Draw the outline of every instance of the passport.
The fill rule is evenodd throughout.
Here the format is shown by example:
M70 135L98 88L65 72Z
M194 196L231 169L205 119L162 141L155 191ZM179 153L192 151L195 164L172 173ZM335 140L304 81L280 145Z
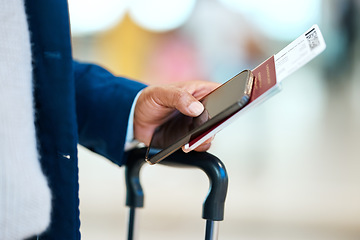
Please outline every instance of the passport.
M255 78L249 103L248 104L254 101L277 84L276 78L276 74L274 56L272 56L257 67L253 70L252 71Z

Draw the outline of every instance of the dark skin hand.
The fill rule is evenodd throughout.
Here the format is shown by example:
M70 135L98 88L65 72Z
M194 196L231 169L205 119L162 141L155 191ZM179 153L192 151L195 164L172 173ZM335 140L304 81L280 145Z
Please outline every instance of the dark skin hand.
M203 112L204 107L198 100L219 86L219 84L217 83L206 81L189 81L185 82L179 82L171 85L151 86L146 87L140 95L135 106L134 121L134 135L137 140L144 143L148 146L150 143L154 130L160 125L165 122L171 113L176 109L186 115L193 117L199 116ZM195 149L197 151L205 151L210 148L212 139L210 139Z

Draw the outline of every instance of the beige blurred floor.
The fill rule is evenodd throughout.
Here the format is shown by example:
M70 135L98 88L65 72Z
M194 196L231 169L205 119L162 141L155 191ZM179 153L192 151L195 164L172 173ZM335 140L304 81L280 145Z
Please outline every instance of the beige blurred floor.
M211 151L226 164L229 176L229 186L225 212L225 221L221 222L219 239L275 240L351 240L360 239L360 106L360 84L357 78L339 84L348 86L341 89L329 90L322 80L321 74L309 66L286 79L282 91L267 102L246 114L232 125L217 135ZM140 213L139 239L203 239L205 222L201 217L201 209L208 187L206 176L197 170L185 169L175 169L157 165L144 167L142 174L142 180L145 193L145 207ZM83 239L90 240L105 239L109 240L125 239L126 219L127 210L124 205L124 170L93 154L84 149L79 148L81 229Z

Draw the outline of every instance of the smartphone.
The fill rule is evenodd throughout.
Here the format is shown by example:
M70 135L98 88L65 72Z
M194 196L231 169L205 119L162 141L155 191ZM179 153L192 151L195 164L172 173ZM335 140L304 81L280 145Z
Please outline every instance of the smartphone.
M145 159L149 164L154 164L159 162L183 146L199 136L208 130L213 126L243 108L249 101L252 90L254 79L253 73L249 70L244 70L199 100L204 106L204 111L197 117L189 117L176 110L173 113L167 121L155 130L146 154ZM152 149L155 149L156 154L150 154Z

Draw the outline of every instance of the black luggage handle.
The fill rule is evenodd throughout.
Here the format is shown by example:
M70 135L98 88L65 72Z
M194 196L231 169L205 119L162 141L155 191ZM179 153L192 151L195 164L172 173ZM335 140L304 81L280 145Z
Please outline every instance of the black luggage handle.
M205 172L209 179L210 185L208 194L203 204L203 218L208 220L217 221L222 221L224 217L224 208L228 184L228 176L224 165L218 158L211 154L206 152L197 152L193 151L189 153L185 153L179 150L168 157L159 164L175 167L195 167L200 169ZM126 205L132 208L138 208L143 207L144 201L144 196L139 176L141 167L145 164L144 158L146 150L146 148L138 148L130 152L129 155L125 170L126 186L127 191L126 196Z
M205 172L209 179L210 183L209 191L203 204L203 211L202 216L206 221L205 240L216 240L218 237L218 221L222 221L224 217L224 208L228 184L228 176L224 165L217 157L205 152L195 152L185 153L179 150L168 157L159 164L161 164L176 167L196 167ZM144 157L145 159L146 148L139 148L129 152L128 161L125 168L126 191L126 204L129 208L128 236L128 240L132 240L136 239L135 223L136 221L136 208L142 208L144 204L144 195L140 180L140 172L141 168L145 163ZM149 153L152 154L156 154L156 150Z

